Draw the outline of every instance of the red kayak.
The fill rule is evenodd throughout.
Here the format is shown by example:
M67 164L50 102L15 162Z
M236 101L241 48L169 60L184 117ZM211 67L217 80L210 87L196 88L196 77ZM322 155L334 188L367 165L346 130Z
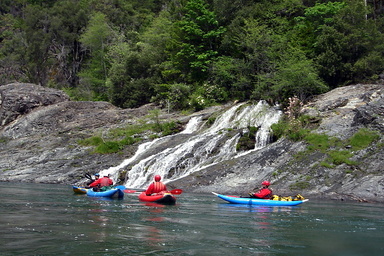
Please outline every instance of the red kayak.
M172 193L168 191L166 191L153 195L147 196L145 192L143 192L138 196L140 201L148 202L152 202L161 204L174 205L176 202L176 197L172 195Z

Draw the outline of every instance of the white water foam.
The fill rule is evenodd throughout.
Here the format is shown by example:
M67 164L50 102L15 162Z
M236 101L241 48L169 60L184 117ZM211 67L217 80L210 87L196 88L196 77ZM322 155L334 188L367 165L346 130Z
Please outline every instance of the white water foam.
M257 105L245 105L244 103L234 106L217 118L212 126L204 132L198 133L197 132L201 125L201 117L193 117L187 125L185 130L180 134L191 136L187 142L171 147L142 159L143 153L164 140L174 139L171 137L179 134L163 137L141 145L133 157L125 160L119 165L102 171L101 174L110 174L114 180L117 180L120 171L130 164L140 159L141 160L128 171L128 179L125 184L127 187L138 188L144 188L152 181L153 175L157 174L162 176L165 183L187 176L201 169L227 159L234 158L240 154L236 152L236 145L240 137L238 133L232 137L230 137L223 143L223 140L230 129L245 129L252 126L259 127L256 137L256 141L255 150L265 147L269 141L270 126L278 121L282 113L276 110L261 100ZM214 151L218 146L220 142L223 144L218 147L221 149ZM239 153L242 154L246 153L251 151Z

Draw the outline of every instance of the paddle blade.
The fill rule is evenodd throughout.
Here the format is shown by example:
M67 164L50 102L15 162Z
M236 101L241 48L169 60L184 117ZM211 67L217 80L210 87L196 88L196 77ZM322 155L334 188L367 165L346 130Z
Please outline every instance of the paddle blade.
M125 190L127 188L123 185L119 185L117 186L114 187L122 190Z
M184 191L181 189L173 189L175 190L171 190L170 192L175 195L179 195Z
M126 189L124 190L123 191L123 192L128 193L135 193L140 191L132 190Z
M84 176L89 179L92 180L93 180L91 175L88 173L87 172Z

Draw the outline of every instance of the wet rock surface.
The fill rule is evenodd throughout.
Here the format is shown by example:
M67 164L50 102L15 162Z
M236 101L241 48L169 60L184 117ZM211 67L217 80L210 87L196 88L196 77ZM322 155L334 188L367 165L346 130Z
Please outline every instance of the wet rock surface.
M307 197L318 197L342 200L375 201L384 202L384 156L383 152L384 112L384 86L379 84L355 85L339 88L319 96L305 106L305 113L319 120L319 127L315 132L327 134L346 140L362 127L380 132L380 139L365 149L354 152L352 159L359 164L351 166L344 164L329 168L320 165L327 155L317 152L306 153L306 144L302 142L293 142L286 139L281 139L260 150L254 151L237 158L230 159L201 170L187 177L168 183L169 188L181 188L188 192L197 192L208 193L212 192L244 194L256 187L264 180L270 180L275 194L284 195L292 195L299 193ZM0 86L0 181L48 183L79 184L85 181L84 176L86 172L94 173L117 165L134 154L137 149L137 144L127 147L121 152L113 154L92 154L90 147L81 146L77 141L97 134L102 136L110 129L136 123L156 107L150 104L137 109L121 109L105 102L78 102L70 101L68 96L61 91L30 84L11 84ZM160 119L177 120L184 126L194 114L187 116L176 113L161 112ZM206 119L229 106L218 106L200 112ZM179 141L169 141L159 146L158 150L188 140L187 136L180 136ZM298 157L299 152L304 153L304 157Z
M306 145L302 142L294 142L282 139L260 150L239 158L226 161L171 184L175 187L185 187L197 192L212 192L245 194L254 188L260 187L260 183L264 180L270 180L275 194L282 195L294 195L298 193L310 197L333 199L339 200L374 201L384 202L384 156L383 152L384 104L384 85L354 85L340 88L319 96L304 107L304 114L309 115L320 122L319 126L314 132L325 134L344 140L348 139L360 129L365 128L376 131L381 137L367 148L354 152L351 160L355 161L357 165L348 165L344 163L331 168L324 167L322 163L328 156L324 153L306 151Z

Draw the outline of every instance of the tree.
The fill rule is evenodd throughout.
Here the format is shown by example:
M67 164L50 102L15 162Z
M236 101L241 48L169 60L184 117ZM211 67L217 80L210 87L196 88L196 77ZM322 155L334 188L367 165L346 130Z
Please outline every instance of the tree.
M383 56L382 46L383 36L378 27L379 22L367 18L368 11L363 1L348 0L343 2L337 2L317 3L315 6L307 8L303 16L296 19L297 23L295 27L297 41L303 48L307 54L308 58L313 59L315 63L319 68L320 75L324 80L328 84L333 88L354 82L360 82L369 79L383 71L384 61L380 61Z
M163 11L152 22L137 38L138 42L131 40L129 41L122 37L108 52L108 58L111 64L109 75L109 85L113 103L121 107L136 107L144 104L149 103L154 93L154 85L161 82L161 75L162 67L158 64L165 61L167 57L165 50L168 43L171 37L171 30L172 24L167 11Z
M221 37L225 30L223 27L219 26L215 13L209 10L207 4L202 0L188 0L182 11L183 11L182 19L175 23L175 32L172 43L169 45L168 49L171 54L171 61L173 66L180 70L183 80L187 82L204 81L207 77L209 68L212 62L217 56Z
M48 9L35 5L28 5L25 9L24 13L25 17L22 29L23 42L25 45L25 50L20 56L23 67L26 71L27 78L30 82L46 86L48 82L48 77L49 69L52 64L53 60L51 59L49 54L50 44L52 40L52 32L50 28L50 17Z
M307 101L311 97L326 92L329 88L320 78L313 62L305 57L305 56L296 49L291 48L291 51L286 53L286 55L277 65L277 69L274 76L274 83L272 87L275 94L275 99L282 101L285 99L296 96L303 102Z
M20 27L18 23L16 18L10 14L5 14L0 16L0 80L0 84L5 84L16 81L28 81L26 77L26 68L25 62L22 62L23 58L23 49L25 53L25 36Z
M85 31L81 36L80 41L89 51L91 57L88 62L86 68L79 74L82 79L81 83L85 86L90 86L92 92L94 92L93 99L107 100L107 88L105 84L108 74L109 64L106 59L108 48L111 44L116 36L114 29L109 25L107 17L103 13L96 12L91 17L88 25Z
M52 33L52 40L50 44L50 55L55 61L50 68L50 77L51 83L60 88L67 87L74 88L78 85L79 81L78 73L80 69L81 63L86 54L79 41L82 29L86 26L88 17L85 10L77 0L69 0L65 1L59 1L50 9L51 19L50 21Z
M151 64L151 53L141 48L141 44L130 45L128 42L120 42L111 47L108 55L111 65L108 81L108 85L110 89L111 101L116 105L124 108L131 107L129 108L136 107L149 103L151 98L153 95L153 86L158 82L156 76L152 75Z

